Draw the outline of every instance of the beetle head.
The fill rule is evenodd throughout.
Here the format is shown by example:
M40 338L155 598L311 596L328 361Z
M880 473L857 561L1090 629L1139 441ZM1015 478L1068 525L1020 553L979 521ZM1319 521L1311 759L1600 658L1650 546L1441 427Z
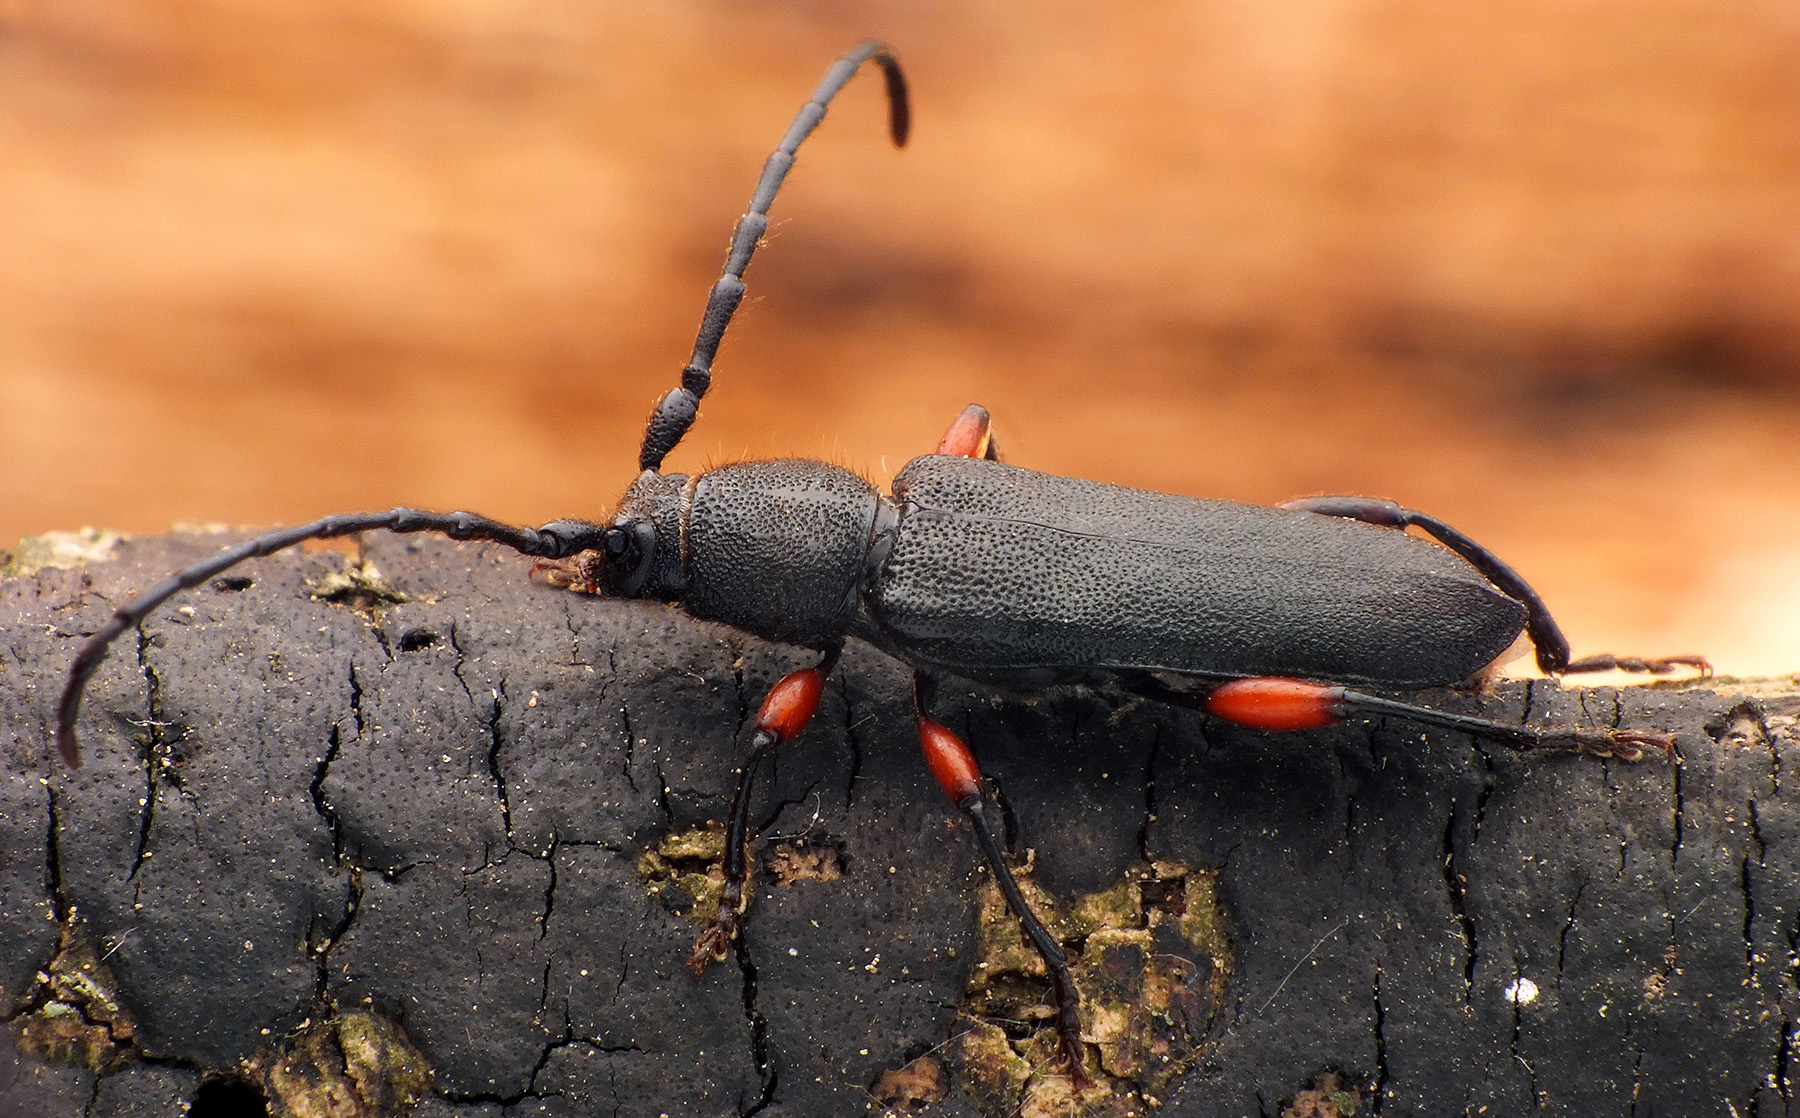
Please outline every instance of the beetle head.
M679 474L660 474L648 469L637 478L622 499L603 537L599 553L604 572L602 580L606 591L624 597L646 597L666 601L678 599L684 591L681 556L681 506L689 478Z

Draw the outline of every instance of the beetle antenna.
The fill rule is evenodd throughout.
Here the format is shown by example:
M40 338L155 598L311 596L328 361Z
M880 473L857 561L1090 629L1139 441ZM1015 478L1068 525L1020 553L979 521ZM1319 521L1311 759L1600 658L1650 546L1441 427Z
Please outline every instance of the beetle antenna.
M833 64L765 164L746 212L737 220L723 273L709 294L692 355L682 374L680 387L672 389L660 399L649 421L640 453L640 469L658 472L664 457L680 443L696 417L698 403L710 386L712 365L727 328L746 290L742 276L768 225L768 211L795 160L797 149L825 117L828 105L866 61L874 60L883 70L889 107L889 132L896 147L905 145L910 129L910 106L905 78L896 58L885 45L867 40Z
M333 538L378 529L399 533L437 532L457 540L483 540L501 543L525 554L548 559L563 558L583 550L601 547L607 528L575 520L558 520L535 530L512 526L464 512L444 514L398 507L388 512L332 515L313 522L260 535L181 570L114 612L109 621L84 642L74 661L58 702L55 738L61 757L70 768L80 768L80 755L74 727L86 683L100 664L113 640L135 626L171 596L202 583L248 559L269 555L308 540Z

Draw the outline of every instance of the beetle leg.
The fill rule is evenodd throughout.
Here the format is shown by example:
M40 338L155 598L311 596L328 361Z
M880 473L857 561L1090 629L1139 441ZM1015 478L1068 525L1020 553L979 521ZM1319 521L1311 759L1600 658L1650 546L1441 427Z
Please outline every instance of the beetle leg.
M1045 964L1055 992L1059 1044L1077 1087L1089 1086L1079 1016L1079 994L1064 951L1029 906L1009 868L986 814L985 782L970 749L954 732L927 717L925 710L932 688L931 679L915 674L915 699L921 743L929 770L955 806L969 819L980 849L1010 907Z
M1660 749L1670 761L1674 759L1674 735L1647 731L1556 726L1538 729L1446 712L1322 683L1279 677L1258 677L1231 681L1216 687L1195 705L1228 722L1266 731L1292 731L1332 726L1356 714L1389 715L1499 741L1519 751L1539 750L1573 752L1632 761L1642 760L1646 746ZM1161 691L1138 689L1149 697L1180 702L1186 694L1157 681Z
M999 461L997 447L991 435L991 416L985 408L977 404L969 404L947 431L935 453L939 455L986 459L992 461Z
M748 905L743 891L749 870L748 852L750 791L757 771L775 747L800 734L816 711L825 680L842 652L840 646L828 649L819 665L789 673L770 689L758 713L749 755L739 769L727 832L723 866L725 879L717 914L696 941L688 966L697 975L712 961L722 961L739 928L741 915Z
M1713 670L1707 657L1696 654L1682 654L1655 658L1633 657L1622 657L1611 654L1594 654L1571 661L1562 670L1563 674L1586 672L1616 670L1662 674L1673 671L1680 667L1689 667L1697 670L1701 679L1711 677Z
M1475 566L1495 587L1527 607L1526 627L1536 651L1536 660L1541 670L1550 675L1592 671L1621 670L1663 674L1684 666L1697 669L1702 679L1712 675L1711 665L1703 656L1686 654L1656 658L1623 657L1603 653L1572 661L1570 645L1539 595L1514 570L1491 551L1441 520L1383 499L1346 496L1300 498L1279 503L1279 507L1356 520L1380 526L1396 528L1417 527Z

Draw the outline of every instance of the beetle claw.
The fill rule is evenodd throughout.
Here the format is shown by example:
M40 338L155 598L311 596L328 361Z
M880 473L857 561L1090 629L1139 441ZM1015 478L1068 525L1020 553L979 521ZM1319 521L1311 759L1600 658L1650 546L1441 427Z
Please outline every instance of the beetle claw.
M1554 743L1560 738L1568 742L1567 751L1602 758L1613 758L1633 763L1644 760L1648 747L1662 752L1665 760L1672 763L1676 761L1674 733L1636 730L1611 729L1607 730L1578 730L1567 732L1566 737L1553 731L1545 731L1546 742Z
M1627 730L1615 730L1607 732L1614 745L1611 754L1598 754L1615 756L1628 761L1638 761L1644 758L1644 747L1653 747L1661 750L1666 761L1672 763L1676 760L1675 747L1675 737L1673 733Z
M688 968L697 976L702 974L710 963L724 961L730 944L735 937L737 929L736 913L722 908L715 920L696 940L693 952L687 962Z
M1059 1047L1061 1056L1067 1063L1072 1084L1077 1091L1086 1090L1095 1084L1086 1071L1087 1050L1079 1035L1078 1030L1072 1032L1065 1024L1059 1021Z

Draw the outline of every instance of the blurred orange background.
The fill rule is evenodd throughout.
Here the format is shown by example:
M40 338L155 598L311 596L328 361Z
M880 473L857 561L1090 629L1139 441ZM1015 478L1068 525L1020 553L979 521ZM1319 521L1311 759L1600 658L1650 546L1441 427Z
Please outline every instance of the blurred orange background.
M403 503L529 521L605 514L630 479L648 406L677 376L730 231L764 158L831 59L866 34L892 42L914 83L916 138L903 154L885 144L879 80L859 77L801 156L696 429L669 468L772 455L825 456L885 480L972 399L990 406L1009 461L1118 483L1263 503L1305 493L1374 492L1435 513L1492 546L1539 587L1582 652L1708 652L1728 673L1800 670L1800 9L1789 3L1316 0L1008 4L325 0L248 4L211 0L0 0L0 538L88 524L153 534L180 520L264 524Z

